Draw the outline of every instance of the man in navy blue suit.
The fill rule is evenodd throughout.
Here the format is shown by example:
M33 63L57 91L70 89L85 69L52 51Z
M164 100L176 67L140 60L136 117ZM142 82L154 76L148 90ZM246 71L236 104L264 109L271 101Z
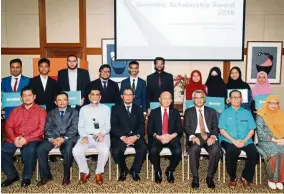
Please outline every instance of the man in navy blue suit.
M121 82L121 94L126 88L130 88L134 91L135 95L134 104L142 108L143 112L146 112L146 81L138 77L139 69L139 63L136 61L130 61L128 70L129 68L130 77L126 79Z
M31 79L27 77L22 75L22 61L18 58L10 61L10 70L11 76L10 76L3 78L2 77L1 90L3 92L20 92L23 88L29 84L30 80ZM16 107L8 107L6 108L5 109L5 119L7 120L10 114L10 112Z

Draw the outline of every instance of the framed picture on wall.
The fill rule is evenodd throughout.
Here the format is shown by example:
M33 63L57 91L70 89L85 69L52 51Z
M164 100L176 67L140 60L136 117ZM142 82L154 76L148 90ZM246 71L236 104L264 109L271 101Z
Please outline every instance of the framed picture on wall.
M257 73L261 71L267 72L268 76L269 82L273 84L280 84L281 82L281 70L283 41L248 41L247 44L247 49L246 72L246 79L247 83L256 83Z
M101 40L102 56L102 64L109 64L111 67L111 76L110 74L111 79L117 82L121 82L124 79L128 77L129 77L128 67L128 63L131 61L119 61L115 60L115 43L114 39L103 39Z

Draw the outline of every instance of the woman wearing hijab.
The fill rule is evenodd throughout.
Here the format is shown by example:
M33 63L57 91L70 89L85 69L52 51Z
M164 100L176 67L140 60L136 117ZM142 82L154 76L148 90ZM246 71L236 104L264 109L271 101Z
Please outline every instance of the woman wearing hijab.
M225 99L227 98L227 88L225 83L221 76L221 72L220 68L216 67L212 67L210 71L206 82L205 84L207 87L207 92L208 92L207 96L212 97L221 97Z
M263 95L272 94L272 90L269 82L268 79L267 73L263 71L261 71L257 74L257 78L255 86L252 89L252 93L253 97L260 95Z
M186 100L192 100L192 93L196 90L201 90L206 94L207 94L206 90L206 86L203 84L202 83L202 76L200 71L196 70L193 70L191 74L189 83L186 86Z
M227 85L227 89L247 89L248 91L248 102L246 103L242 103L241 106L242 107L248 110L250 110L251 105L253 100L252 93L250 86L245 82L241 79L242 76L240 68L235 66L236 67L231 68Z
M257 111L256 123L257 123L258 146L258 150L265 160L266 170L268 174L268 186L272 189L277 189L283 190L284 174L284 113L280 111L280 100L278 96L270 95L266 100L262 107Z

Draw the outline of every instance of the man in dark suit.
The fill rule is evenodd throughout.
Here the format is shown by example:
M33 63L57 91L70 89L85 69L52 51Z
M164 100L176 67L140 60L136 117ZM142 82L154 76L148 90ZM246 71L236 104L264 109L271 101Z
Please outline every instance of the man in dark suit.
M57 79L60 89L64 91L81 91L81 95L82 101L81 106L84 102L84 99L86 86L90 83L90 78L89 73L88 71L84 69L78 68L78 60L77 56L73 55L69 55L67 58L67 64L68 68L67 69L63 69L58 72L58 77ZM88 95L88 94L89 93L85 94Z
M193 176L192 184L192 188L199 188L199 178L198 173L199 163L201 148L204 147L209 154L209 164L206 182L209 188L215 188L215 184L213 180L217 169L220 156L220 150L219 145L217 139L219 132L217 118L217 114L215 110L211 108L204 106L205 102L205 94L202 90L197 90L193 92L192 98L194 102L195 106L191 108L186 109L184 117L184 128L186 136L187 144L189 148L188 152L190 160L190 166Z
M124 89L129 88L131 88L134 92L135 96L134 100L134 104L142 108L143 112L147 113L146 108L146 84L145 80L142 79L138 77L139 69L139 63L136 61L131 61L129 64L129 68L128 68L130 75L130 77L126 79L121 82L121 94L123 93Z
M158 102L159 100L160 94L165 91L167 91L171 93L172 97L172 102L171 108L173 108L174 98L174 87L173 78L172 74L168 73L164 71L165 59L161 57L157 57L154 61L155 68L156 72L148 76L147 77L147 108L150 108L150 102Z
M166 171L167 181L170 183L174 183L174 176L173 174L181 158L181 147L180 138L182 134L182 128L180 114L178 110L170 108L170 104L172 103L172 97L170 92L164 92L160 94L160 99L161 106L151 111L148 122L149 154L151 162L154 166L155 174L155 183L161 183L162 179L162 175L160 165L160 153L163 147L168 147L172 154L170 157L170 164Z
M131 88L125 88L121 97L123 100L123 104L116 105L112 108L111 117L111 136L112 154L115 161L119 166L120 174L119 181L125 181L128 171L125 161L125 157L124 153L128 145L129 146L133 146L136 152L134 161L132 166L130 172L134 181L139 181L140 179L139 174L144 160L146 155L147 150L147 146L144 137L144 125L145 123L143 114L142 109L133 103L134 98L134 94Z
M89 94L91 90L99 90L101 93L101 98L100 102L103 103L113 103L117 104L121 103L119 88L117 83L110 79L111 68L110 67L108 64L103 64L105 65L101 65L99 69L100 75L99 73L99 78L89 83L87 86L85 100L86 98L86 103L84 104L88 104L89 103L88 94Z
M25 87L29 85L30 80L31 79L27 77L22 75L22 62L21 60L17 58L10 61L10 70L11 76L6 77L2 78L1 88L1 92L21 92L21 90ZM5 120L7 120L8 119L11 112L15 107L8 107L6 108L5 109Z
M49 151L56 147L60 147L60 152L62 153L64 160L64 176L62 184L65 185L70 185L70 167L72 166L73 160L72 150L78 139L78 122L79 120L78 111L67 106L68 104L68 94L64 92L59 92L56 97L56 103L58 107L49 112L46 121L44 132L45 140L41 143L37 149L37 155L39 164L40 172L40 180L37 185L41 186L52 180L52 177L48 163L48 157Z
M52 78L48 76L48 74L50 70L50 62L47 58L43 58L38 61L38 68L40 75L35 77L31 79L30 84L30 85L33 89L35 91L36 95L35 103L39 105L44 105L46 106L46 110L49 111L55 108L56 108L55 99L55 95L60 91L57 81Z

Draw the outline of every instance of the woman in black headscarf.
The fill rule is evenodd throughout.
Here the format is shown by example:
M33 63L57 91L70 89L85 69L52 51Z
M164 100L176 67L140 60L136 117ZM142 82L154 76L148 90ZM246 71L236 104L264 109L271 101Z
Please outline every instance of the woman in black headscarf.
M252 92L252 91L250 87L247 83L242 80L242 76L240 68L235 66L236 67L231 68L229 75L227 86L227 89L247 89L248 91L248 102L246 103L242 103L241 106L242 107L248 110L250 110L253 101Z
M221 72L220 68L216 67L212 67L210 71L206 82L205 84L207 87L207 95L210 97L221 97L225 99L227 98L227 88L225 83L221 76Z

